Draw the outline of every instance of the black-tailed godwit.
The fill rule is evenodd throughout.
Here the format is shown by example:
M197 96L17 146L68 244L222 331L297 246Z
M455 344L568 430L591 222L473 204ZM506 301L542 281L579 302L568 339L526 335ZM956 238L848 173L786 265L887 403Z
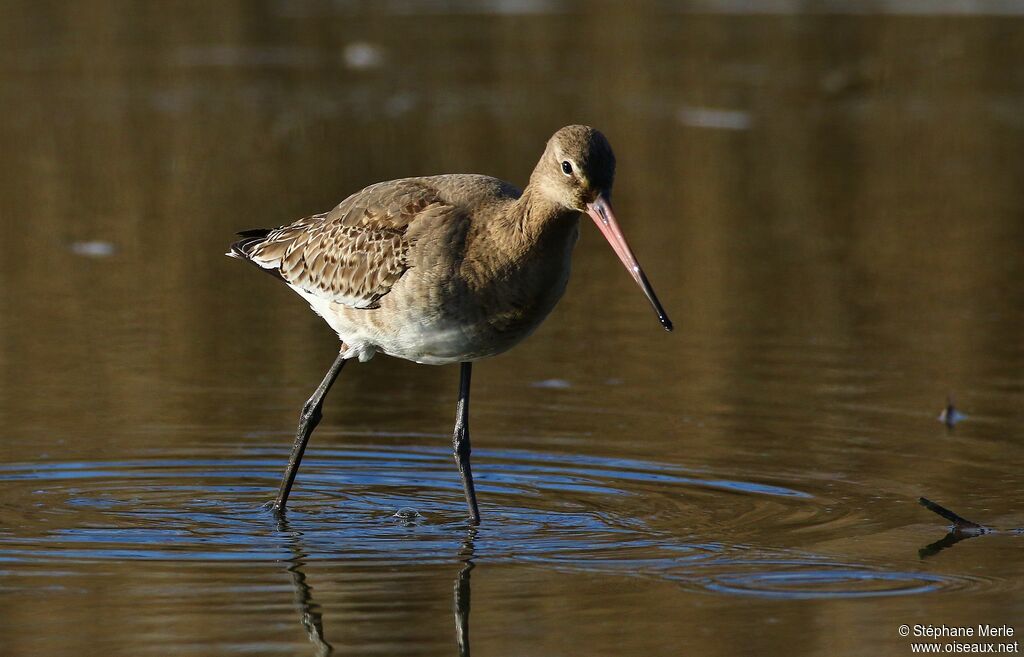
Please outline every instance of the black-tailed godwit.
M671 323L620 230L610 202L616 159L604 134L584 125L562 127L550 139L524 190L485 175L456 174L395 180L372 185L348 197L331 211L304 218L281 228L243 231L227 255L249 261L286 282L338 333L342 346L327 375L303 407L293 448L273 509L283 511L309 438L321 418L324 398L349 358L367 361L378 352L424 364L462 364L453 447L473 524L480 520L470 464L469 399L472 362L502 353L536 330L565 291L582 213L590 216L649 300L665 330L672 330Z

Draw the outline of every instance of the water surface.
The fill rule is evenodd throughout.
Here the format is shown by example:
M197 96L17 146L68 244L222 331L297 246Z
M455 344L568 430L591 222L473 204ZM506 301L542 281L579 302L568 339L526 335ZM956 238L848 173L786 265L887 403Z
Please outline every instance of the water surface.
M0 638L4 655L448 654L507 655L865 655L910 653L898 624L1018 624L1023 609L1021 537L1011 531L943 544L947 523L916 504L922 494L988 526L1023 527L1024 205L1024 24L1007 3L770 3L753 12L749 3L402 2L302 2L145 5L6 3L0 12L0 212L4 233L0 277ZM298 410L335 355L331 332L285 287L221 255L234 230L281 224L332 205L374 180L451 171L486 172L523 184L551 131L569 122L588 122L606 131L619 156L615 203L625 231L678 329L667 335L597 233L585 225L568 294L545 325L521 347L475 368L472 421L475 470L484 524L470 529L449 447L458 371L382 359L345 369L311 443L284 523L262 508L277 487ZM967 418L950 431L936 420L950 392Z

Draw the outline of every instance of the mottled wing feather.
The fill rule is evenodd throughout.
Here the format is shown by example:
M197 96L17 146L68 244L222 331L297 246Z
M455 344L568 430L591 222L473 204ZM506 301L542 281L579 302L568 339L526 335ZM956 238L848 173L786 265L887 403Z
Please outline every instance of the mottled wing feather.
M353 308L377 308L379 299L388 293L409 267L409 251L415 241L409 230L410 224L422 215L449 212L454 208L443 202L435 189L420 180L408 179L374 185L352 195L331 211L301 219L290 225L270 231L265 240L252 246L248 254L251 260L262 267L277 270L285 281L302 290Z

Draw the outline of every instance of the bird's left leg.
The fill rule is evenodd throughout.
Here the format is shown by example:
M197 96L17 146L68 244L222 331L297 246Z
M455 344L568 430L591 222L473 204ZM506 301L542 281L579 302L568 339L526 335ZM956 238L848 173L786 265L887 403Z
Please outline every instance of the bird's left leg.
M479 524L480 518L476 497L470 462L471 447L469 433L469 403L472 362L462 362L461 366L460 387L456 421L453 438L453 452L462 480L466 499L470 514L470 521L474 524Z
M302 410L294 444L277 496L272 508L277 514L283 512L308 441L313 431L319 423L322 417L322 409L324 398L337 378L346 363L346 349L344 343L337 357L321 383L304 405Z

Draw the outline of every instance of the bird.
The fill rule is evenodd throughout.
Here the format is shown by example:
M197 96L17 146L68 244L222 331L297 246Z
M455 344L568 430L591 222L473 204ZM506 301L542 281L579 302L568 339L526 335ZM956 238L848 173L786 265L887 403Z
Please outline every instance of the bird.
M672 323L624 237L611 203L616 160L608 139L597 129L583 125L570 125L557 130L549 140L524 189L486 174L449 174L398 179L373 184L349 196L330 211L309 216L277 228L241 231L226 255L249 262L287 284L339 335L340 349L326 375L302 408L292 450L271 510L283 515L307 442L322 418L323 401L349 359L366 362L379 353L423 364L460 364L460 381L452 446L468 509L469 523L481 523L470 462L469 405L473 362L503 353L531 334L551 312L566 289L582 216L590 216L646 297L664 329L672 332Z

